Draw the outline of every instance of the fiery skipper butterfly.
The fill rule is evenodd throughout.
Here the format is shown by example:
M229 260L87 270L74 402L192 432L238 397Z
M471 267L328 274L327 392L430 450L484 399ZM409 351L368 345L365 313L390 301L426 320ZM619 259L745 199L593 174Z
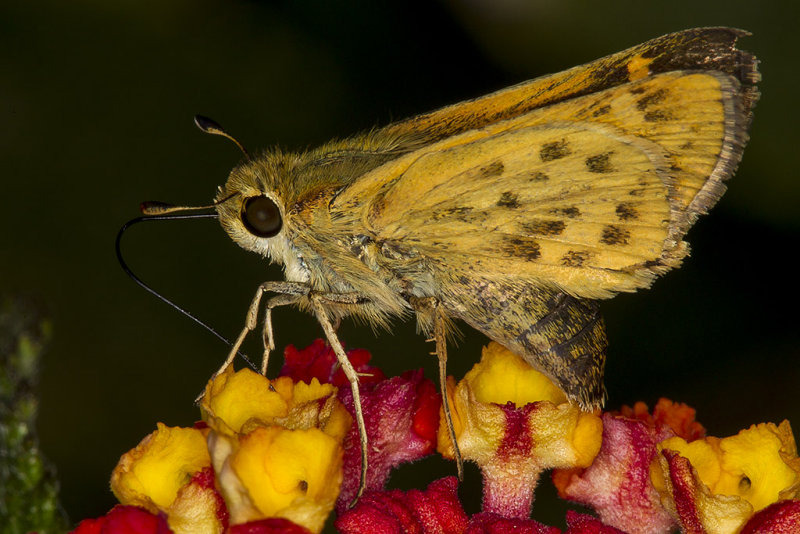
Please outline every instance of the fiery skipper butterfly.
M601 406L604 396L602 377L607 340L596 300L649 286L657 276L679 265L689 250L682 238L697 218L717 202L741 157L757 93L757 60L734 45L747 32L726 28L702 28L667 35L579 67L528 82L298 154L272 149L243 161L220 188L214 205L223 228L239 245L284 265L286 281L262 283L249 309L247 323L224 366L228 366L247 332L254 329L263 293L274 294L266 302L264 361L273 347L271 310L291 303L315 314L353 386L362 445L362 469L366 469L366 437L358 400L357 378L336 336L334 325L345 316L357 316L373 325L386 326L391 318L415 314L421 331L435 339L442 380L446 355L445 340L452 319L460 319L517 353L559 385L570 399L589 409ZM202 118L197 124L207 132L230 136L214 123ZM186 209L149 203L146 214Z

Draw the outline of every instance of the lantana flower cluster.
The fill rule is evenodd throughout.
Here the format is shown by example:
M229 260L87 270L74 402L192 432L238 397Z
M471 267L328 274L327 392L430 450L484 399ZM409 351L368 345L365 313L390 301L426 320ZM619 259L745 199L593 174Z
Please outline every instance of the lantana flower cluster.
M459 382L448 377L447 392L458 448L464 460L477 463L483 477L482 510L468 515L459 499L457 479L453 476L431 481L427 488L405 491L385 489L395 467L437 453L452 459L455 451L441 412L441 395L420 370L389 378L370 364L370 353L356 349L347 353L357 372L369 444L366 492L350 507L358 491L361 458L351 390L329 346L319 339L305 349L286 348L282 374L272 381L248 369L235 371L231 367L209 382L200 403L201 421L190 427L170 427L158 422L156 430L121 458L111 477L111 488L120 503L102 518L83 520L73 533L319 533L335 510L335 528L341 533L562 533L561 529L530 520L535 487L548 470L559 495L594 512L567 512L565 534L738 533L800 533L800 460L789 423L761 423L724 438L707 436L692 408L662 398L651 412L642 402L614 412L587 413L570 403L557 387L515 355L494 342L484 348L481 361Z

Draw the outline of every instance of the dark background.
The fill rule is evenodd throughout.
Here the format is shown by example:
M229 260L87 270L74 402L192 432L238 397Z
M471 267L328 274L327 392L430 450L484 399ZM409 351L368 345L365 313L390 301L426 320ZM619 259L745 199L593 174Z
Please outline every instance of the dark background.
M161 422L189 426L199 415L192 402L227 349L201 329L133 284L115 263L114 236L123 222L137 215L138 202L149 199L192 204L207 204L240 156L231 143L199 133L190 121L196 112L214 117L251 149L274 144L298 149L583 63L671 31L706 25L727 25L748 29L755 34L739 43L762 59L762 94L741 168L720 204L689 233L694 255L648 291L620 296L604 305L611 343L607 373L610 408L643 399L652 406L660 395L690 403L712 435L726 436L754 423L789 419L800 425L796 259L800 223L798 171L798 44L794 35L800 14L792 2L711 1L621 2L448 0L435 2L221 1L16 1L0 4L0 157L2 161L0 290L37 295L54 317L55 337L44 362L39 429L43 449L59 470L64 505L73 520L102 514L114 503L106 482L118 458ZM238 332L257 283L281 278L281 271L236 247L212 219L136 226L124 240L128 261L139 275L232 338ZM431 350L407 322L374 336L369 328L345 322L340 333L348 346L369 348L389 375L424 365L430 378L436 376ZM313 319L297 311L281 309L275 318L278 345L305 345L321 334ZM398 487L418 487L455 470L446 463L426 459L425 466L405 469L391 482ZM465 341L451 351L450 372L460 377L478 358L482 336L465 330ZM546 504L549 482L544 481L533 516L556 524L564 511ZM476 507L480 477L474 468L467 472L466 499ZM258 355L257 338L246 346Z

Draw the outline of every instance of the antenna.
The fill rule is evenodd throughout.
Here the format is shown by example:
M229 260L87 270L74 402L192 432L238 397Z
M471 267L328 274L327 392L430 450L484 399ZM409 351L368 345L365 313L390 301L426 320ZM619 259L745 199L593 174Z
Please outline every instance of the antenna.
M121 240L124 233L130 227L142 222L207 218L218 218L217 213L183 214L167 214L171 211L190 209L203 209L199 207L178 207L159 202L143 203L142 212L148 213L143 206L147 203L154 213L159 213L158 209L163 209L162 214L140 216L126 222L121 228L116 236L115 247L117 259L124 272L137 284L148 292L178 311L204 328L227 345L232 346L231 342L213 328L188 311L155 290L137 276L128 266L121 253ZM243 358L251 368L256 369L252 361L241 351L236 353Z
M160 201L145 201L140 204L140 211L146 216L162 216L176 212L183 211L196 211L215 208L217 206L226 202L238 194L235 192L211 204L202 206L183 206L175 205ZM174 217L175 218L193 218L190 216L186 217ZM217 217L217 214L209 214L207 215ZM204 215L199 215L195 218L202 218ZM172 217L162 217L162 220Z
M199 115L195 115L194 120L197 127L202 131L209 134L222 136L230 140L237 145L247 159L250 159L250 155L240 142L235 138L224 130L224 128L215 121L207 117Z

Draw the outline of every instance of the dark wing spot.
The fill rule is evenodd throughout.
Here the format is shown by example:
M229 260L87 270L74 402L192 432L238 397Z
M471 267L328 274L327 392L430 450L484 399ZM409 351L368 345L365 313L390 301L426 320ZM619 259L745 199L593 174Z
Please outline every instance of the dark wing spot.
M474 209L471 207L454 207L437 211L433 213L432 220L437 221L444 218L448 218L453 217L462 218L471 212Z
M571 150L568 143L564 140L543 144L540 151L540 159L545 162L560 159L570 154Z
M496 206L503 207L513 209L520 207L520 204L518 200L518 196L512 192L508 191L501 194L500 198L497 202Z
M616 213L619 219L625 221L633 219L637 219L639 215L637 211L632 204L627 202L623 202L616 206Z
M540 171L533 171L528 174L528 180L532 182L542 182L547 181L551 178L545 173Z
M592 113L592 117L596 118L605 115L609 113L611 109L611 105L603 105L597 109Z
M694 145L692 141L690 140L688 141L687 141L682 145L679 148L683 150L689 150L694 148Z
M627 245L630 237L630 232L614 225L608 225L603 230L600 241L604 244L611 245Z
M499 160L491 163L479 169L479 173L482 178L488 178L498 176L503 174L504 170L504 164Z
M641 111L645 111L649 106L661 103L665 100L669 92L669 91L663 88L661 88L640 98L637 102L637 109Z
M614 170L611 164L610 159L612 152L607 152L586 158L585 163L588 170L593 173L606 173L611 172Z
M575 206L569 206L571 207L559 208L555 208L550 210L551 214L564 216L570 218L575 218L581 215L580 210Z
M581 267L592 255L587 251L578 251L570 250L562 256L561 261L562 265L569 267Z
M541 257L540 244L534 240L515 237L513 238L506 238L502 250L510 256L524 259L528 261L533 261Z
M523 231L528 234L546 236L553 236L561 234L567 225L562 221L558 220L540 220L524 223L522 225Z
M674 118L672 114L664 110L653 110L645 113L643 117L645 121L650 122L662 122L672 120Z
M644 189L634 189L630 191L629 194L631 196L639 197L644 195L645 191Z
M645 92L647 88L643 87L639 86L640 87L636 87L629 90L633 94L641 94Z

